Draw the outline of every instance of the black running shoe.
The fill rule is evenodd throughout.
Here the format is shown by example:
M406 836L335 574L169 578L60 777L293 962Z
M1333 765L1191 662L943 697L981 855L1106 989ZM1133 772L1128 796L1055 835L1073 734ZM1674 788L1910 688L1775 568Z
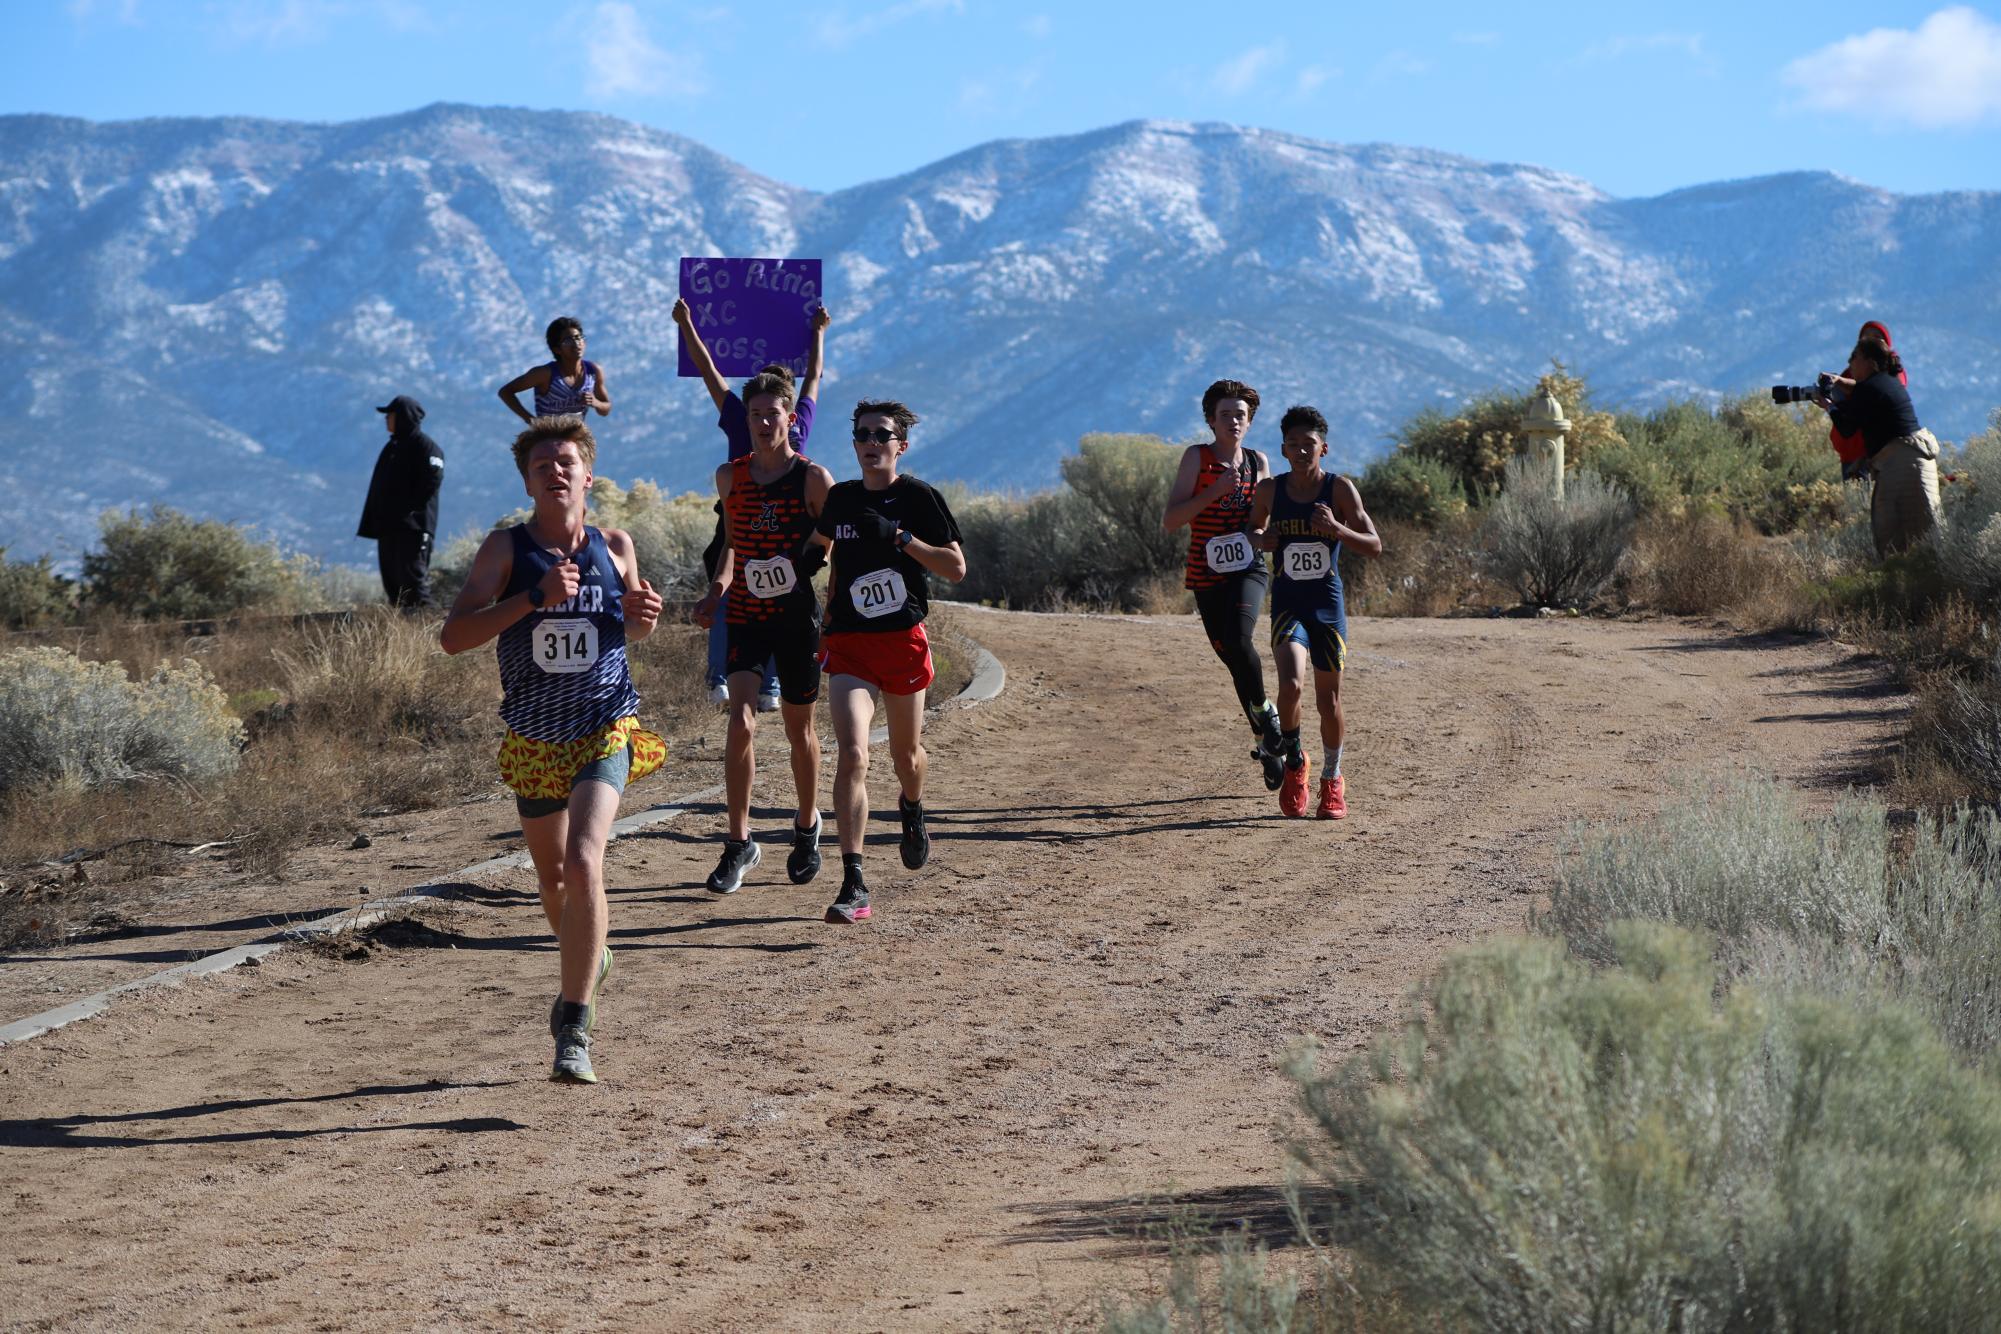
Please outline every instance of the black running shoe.
M761 863L761 851L758 843L753 839L742 841L727 840L717 866L707 879L706 886L710 892L718 894L732 894L740 888L747 871Z
M902 827L900 846L901 859L906 868L914 870L923 867L928 860L930 843L921 802L912 802L899 794L899 805Z
M836 899L826 911L824 920L829 923L850 925L860 921L868 920L872 916L867 889L858 872L851 872L845 879Z
M1252 757L1260 762L1265 786L1268 791L1276 791L1282 784L1285 774L1284 741L1282 735L1274 731L1267 731L1251 752Z
M814 824L807 830L794 826L792 847L788 857L786 867L788 877L793 884L806 884L815 878L822 862L818 846L822 825L817 813Z

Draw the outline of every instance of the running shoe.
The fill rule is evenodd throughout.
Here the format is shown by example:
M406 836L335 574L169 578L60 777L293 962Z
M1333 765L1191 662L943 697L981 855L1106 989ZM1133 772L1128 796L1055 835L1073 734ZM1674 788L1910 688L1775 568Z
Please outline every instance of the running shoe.
M718 681L710 683L709 692L709 699L715 703L727 703L729 698L727 683Z
M1285 747L1283 735L1275 725L1266 728L1262 731L1259 742L1251 752L1251 757L1260 763L1267 791L1276 791L1284 779L1285 767Z
M827 908L824 919L827 923L850 925L860 921L868 920L871 916L868 891L859 874L851 874L844 881L835 901Z
M613 966L612 952L607 945L603 950L599 969L594 984L590 1002L586 1005L584 1024L586 1032L594 1030L597 1001ZM552 1038L558 1035L560 1010L562 999L560 992L552 1003L549 1020L550 1031Z
M593 1069L590 1057L591 1038L582 1024L571 1024L563 1027L557 1035L555 1057L550 1078L554 1082L594 1084L598 1081Z
M1331 779L1322 778L1319 799L1315 814L1322 819L1344 819L1348 813L1345 797L1345 775L1338 775Z
M928 859L930 843L921 802L912 802L899 794L899 811L902 823L900 850L901 859L906 868L914 870L923 867Z
M717 866L707 879L706 888L714 894L728 894L736 892L742 885L745 874L761 862L761 851L758 843L753 839L742 841L727 840Z
M771 712L779 709L781 702L781 697L777 691L759 693L756 702L756 711L761 712Z
M786 866L788 877L793 884L804 884L814 879L821 865L822 859L818 847L822 826L821 820L816 812L814 824L808 829L793 828L793 842Z
M1290 818L1305 816L1308 800L1310 760L1303 752L1297 757L1299 763L1285 767L1281 788L1279 792L1279 804L1282 814Z

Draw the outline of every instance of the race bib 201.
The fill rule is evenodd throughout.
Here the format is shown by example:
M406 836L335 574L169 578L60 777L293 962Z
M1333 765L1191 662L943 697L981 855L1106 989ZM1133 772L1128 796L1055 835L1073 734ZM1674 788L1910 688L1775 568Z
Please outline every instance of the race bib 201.
M878 618L900 610L906 605L907 589L901 572L893 568L886 568L858 578L850 584L850 596L856 611L865 618Z

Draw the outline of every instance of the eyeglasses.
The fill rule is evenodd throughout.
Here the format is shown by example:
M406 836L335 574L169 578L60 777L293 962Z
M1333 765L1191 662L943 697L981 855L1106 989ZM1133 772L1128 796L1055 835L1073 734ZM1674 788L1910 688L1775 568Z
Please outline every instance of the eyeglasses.
M889 428L856 428L853 438L855 444L877 443L884 444L904 438Z
M584 333L576 332L566 337L563 341L570 343L582 343L586 341Z

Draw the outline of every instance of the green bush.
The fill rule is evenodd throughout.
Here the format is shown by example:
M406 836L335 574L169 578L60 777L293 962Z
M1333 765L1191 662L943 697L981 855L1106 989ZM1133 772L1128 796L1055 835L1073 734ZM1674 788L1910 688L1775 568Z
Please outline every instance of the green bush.
M1592 465L1601 452L1622 442L1618 423L1612 415L1594 408L1587 383L1569 374L1559 361L1540 379L1532 395L1495 391L1477 398L1450 413L1433 408L1422 410L1397 433L1396 453L1435 461L1444 465L1459 482L1463 495L1476 502L1500 485L1508 464L1528 446L1520 427L1532 400L1547 391L1557 399L1571 424L1566 443L1566 469Z
M46 555L33 562L7 560L5 547L0 547L0 629L31 629L67 621L73 617L75 610L75 588L71 581L55 574Z
M82 567L91 607L142 618L201 619L252 610L301 611L314 604L311 562L284 556L275 545L257 542L242 529L216 520L197 520L170 508L155 506L147 514L107 512L101 520L100 547L84 556Z
M1396 452L1375 460L1364 473L1358 487L1371 517L1415 524L1432 530L1467 511L1466 491L1456 470L1440 459L1412 453Z
M713 535L716 519L714 497L688 493L669 497L650 481L640 480L627 491L608 479L598 478L592 490L592 524L624 529L632 536L641 573L663 596L700 596L708 582L700 558Z
M1768 533L1787 531L1821 516L1838 500L1838 460L1827 442L1825 422L1809 419L1799 411L1749 397L1728 402L1714 410L1695 402L1672 403L1644 416L1620 415L1619 440L1595 454L1592 467L1608 480L1630 493L1645 512L1678 516L1693 507L1715 507Z
M1740 984L1720 993L1706 938L1658 924L1625 922L1609 930L1621 967L1595 971L1551 942L1497 940L1448 957L1424 1006L1369 1052L1323 1075L1309 1049L1291 1064L1302 1108L1319 1134L1295 1148L1301 1161L1348 1191L1372 1227L1359 1241L1366 1256L1450 1323L1487 1330L1768 1330L1993 1328L2001 1249L2001 1087L1962 1067L1920 1018L1892 1004L1864 1005Z
M1991 429L1965 443L1954 458L1945 461L1957 480L1944 488L1945 525L1936 544L1941 574L1948 584L1978 604L1991 608L2001 604L2001 413Z
M143 683L129 680L120 664L84 662L66 650L42 647L0 653L0 796L40 788L96 788L140 780L171 778L201 781L234 772L244 738L242 726L228 708L226 696L199 664L188 660L177 668L163 664Z
M1540 606L1579 606L1596 596L1611 579L1629 543L1636 513L1626 494L1585 470L1566 477L1564 498L1555 497L1551 464L1525 457L1512 460L1503 472L1503 491L1486 505L1479 541L1492 576L1517 590L1525 603Z

